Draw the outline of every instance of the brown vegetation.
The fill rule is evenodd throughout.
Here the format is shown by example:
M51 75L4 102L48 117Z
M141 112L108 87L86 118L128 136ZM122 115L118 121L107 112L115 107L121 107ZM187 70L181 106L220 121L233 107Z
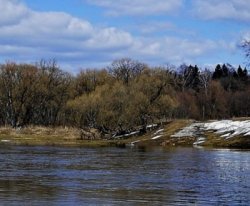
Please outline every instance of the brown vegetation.
M239 66L238 70L227 64L217 65L214 71L202 70L195 66L182 65L176 69L165 67L150 67L143 63L129 59L115 60L107 69L81 71L78 75L74 76L63 71L59 68L55 61L42 61L36 65L24 64L18 64L10 62L0 65L0 125L21 128L21 132L25 132L25 128L30 125L48 127L78 128L81 133L79 139L104 139L108 136L112 137L121 136L139 129L141 135L147 131L147 125L165 122L172 119L214 119L250 116L250 78L246 70ZM54 132L48 131L52 136Z

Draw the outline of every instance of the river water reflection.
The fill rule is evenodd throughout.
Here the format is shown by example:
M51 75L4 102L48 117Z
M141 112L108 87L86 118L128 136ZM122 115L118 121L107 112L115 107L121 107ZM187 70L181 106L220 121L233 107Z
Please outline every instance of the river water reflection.
M2 145L0 149L0 205L124 205L246 205L250 204L250 151L198 149L194 148L182 148L166 149L156 148L147 150L130 148L126 149L114 148L101 148L97 149L54 147L30 147L10 146Z

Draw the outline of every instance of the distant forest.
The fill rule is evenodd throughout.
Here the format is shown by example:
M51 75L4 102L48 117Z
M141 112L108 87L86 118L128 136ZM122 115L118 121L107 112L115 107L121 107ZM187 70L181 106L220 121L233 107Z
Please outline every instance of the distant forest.
M182 65L177 68L169 67L150 67L143 63L127 58L114 61L108 68L83 70L76 75L70 74L60 69L55 61L41 61L35 65L27 64L19 64L10 62L0 65L0 126L8 125L15 127L30 125L55 126L69 126L81 128L94 128L104 133L110 133L116 131L129 131L139 126L145 128L147 124L157 123L175 118L191 118L199 120L229 118L233 117L250 116L250 77L246 68L240 66L236 68L228 64L217 65L213 70L201 69L194 65Z

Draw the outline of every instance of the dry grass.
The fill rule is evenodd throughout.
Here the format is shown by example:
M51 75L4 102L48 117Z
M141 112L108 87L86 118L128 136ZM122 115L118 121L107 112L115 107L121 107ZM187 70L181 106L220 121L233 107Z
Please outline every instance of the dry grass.
M160 129L164 129L164 132L162 133L162 137L159 138L155 140L151 140L153 132L148 134L143 137L145 138L140 138L144 141L139 142L138 145L141 146L155 146L159 145L167 147L178 146L193 146L193 144L196 140L196 137L172 137L170 136L174 134L183 128L194 122L193 120L175 120ZM208 131L203 133L203 135L206 139L206 140L201 146L211 147L232 148L250 148L250 136L242 136L242 135L234 137L227 139L220 137L223 134L217 134L213 131ZM239 118L236 120L240 120L243 121L248 119L246 118Z
M34 126L30 126L25 128L20 129L16 129L9 127L1 127L0 130L0 142L4 143L5 142L9 142L13 144L24 145L74 145L78 146L84 145L89 146L93 146L97 145L100 146L104 145L105 141L88 141L80 140L80 130L75 128L67 127L46 127Z
M31 145L48 145L71 146L97 147L114 146L124 147L134 142L138 146L146 147L151 146L164 146L168 147L177 146L192 146L196 139L195 137L180 137L182 138L170 137L174 134L183 128L194 122L194 120L174 120L144 135L140 136L134 136L128 139L114 140L94 139L96 140L86 140L81 138L81 132L79 129L68 127L55 127L57 128L47 127L31 126L20 130L9 127L0 127L0 143L6 144ZM212 147L225 147L246 148L250 148L250 137L242 136L234 137L227 140L222 138L217 134L212 131L206 131L203 136L207 138L207 139L203 146ZM164 129L162 133L160 138L156 139L152 139L156 130Z
M162 126L161 128L164 128L164 132L163 137L156 140L151 139L153 134L155 130L141 136L135 136L127 139L115 140L100 140L102 139L94 140L85 140L81 138L81 131L75 128L65 127L49 127L31 126L20 129L14 129L10 127L0 127L0 142L11 142L12 144L31 145L64 145L71 146L69 145L84 146L118 146L122 147L135 141L141 141L138 143L145 145L160 145L169 139L171 139L170 136L179 130L192 122L191 120L176 120Z
M73 146L92 147L96 147L119 146L124 146L125 142L120 141L99 139L97 140L87 140L81 139L81 132L79 129L68 127L48 127L30 126L25 128L19 129L14 129L10 127L0 127L0 143L5 144L20 145L41 146L45 145L54 146Z
M241 121L250 120L250 117L236 117L231 119L234 121Z
M219 135L211 131L209 132L207 132L203 135L207 138L206 142L201 146L212 147L219 147L236 148L250 148L250 136L243 136L241 135L237 136L227 139L220 137L221 134Z
M192 145L195 139L193 137L179 138L173 138L170 136L174 134L183 128L193 123L195 121L193 120L176 120L166 127L164 129L165 132L163 134L163 140L161 143L162 146L178 146L185 145L183 146Z
M170 146L183 145L187 145L187 142L188 138L185 139L171 138L171 136L180 130L184 127L194 122L193 120L186 120L183 119L179 120L174 120L159 128L156 130L160 129L164 129L160 138L153 140L152 139L153 134L155 131L155 130L149 133L138 139L138 140L142 140L137 144L140 146L160 146L158 145L165 146Z
M28 127L23 128L19 129L15 129L10 127L1 127L0 130L0 135L6 135L18 137L29 135L33 135L39 137L44 136L63 137L69 139L74 139L80 136L80 132L78 129L67 127L46 127L34 126L30 126Z

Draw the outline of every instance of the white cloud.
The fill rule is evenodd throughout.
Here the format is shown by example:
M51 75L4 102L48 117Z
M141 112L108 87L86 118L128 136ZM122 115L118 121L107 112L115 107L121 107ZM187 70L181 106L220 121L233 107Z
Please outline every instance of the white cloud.
M102 27L96 26L85 20L77 18L64 12L40 12L32 10L17 0L0 0L1 5L0 7L5 13L0 12L0 55L1 61L8 60L31 62L37 61L41 58L55 58L62 64L67 66L72 65L76 71L80 67L87 67L95 65L99 66L103 66L117 58L130 57L151 64L159 64L166 62L177 64L189 61L206 54L210 54L218 48L225 46L221 43L215 42L209 40L185 39L165 35L164 37L144 37L139 34L136 36L129 32L113 27ZM153 32L158 29L172 29L172 25L163 23L155 24L152 21L152 28L144 32ZM134 2L135 5L140 2L138 0ZM102 4L109 2L104 0ZM170 4L175 1L167 1ZM164 4L165 1L158 1ZM153 1L147 1L152 4ZM15 10L7 8L15 8ZM164 11L168 10L165 7Z
M107 14L116 16L119 15L149 15L164 14L171 13L179 9L183 4L183 0L132 0L134 1L128 0L87 0L88 4L93 4L108 9Z
M140 32L144 34L150 34L165 31L171 31L176 30L176 26L170 22L164 21L148 21L150 22L146 22L139 24L136 25L136 29L139 29Z
M0 0L0 26L12 24L18 23L20 20L22 18L28 15L28 9L22 4L19 1L15 0Z
M215 0L205 0L207 1L201 0L193 0L193 10L195 14L202 18L207 19L230 19L248 21L250 20L250 0L219 0L221 1Z
M49 41L55 38L54 40L61 38L78 38L83 39L87 38L91 36L94 30L89 22L82 20L74 18L69 15L64 13L48 12L44 12L42 13L30 11L28 16L21 19L19 23L12 25L1 27L1 31L0 36L11 36L19 38L21 37L26 39L28 41L36 40L40 40L45 39ZM51 37L48 40L47 37Z
M184 62L190 62L191 58L192 60L203 55L210 54L220 46L217 43L210 40L193 40L183 39L175 37L163 37L165 38L160 38L156 40L154 39L141 39L137 45L133 48L134 52L142 56L146 59L150 60L157 64L160 62L166 62L176 64L180 64Z
M130 33L111 27L97 27L85 20L77 18L63 12L42 12L34 11L16 0L12 0L8 1L0 0L0 51L2 60L13 58L21 60L25 60L44 58L57 58L61 61L67 60L78 61L83 58L89 58L98 57L98 55L108 56L107 52L114 50L118 52L127 48L133 44L133 39Z
M102 32L98 32L98 30L93 36L93 37L86 42L86 46L90 49L100 48L101 49L105 49L112 48L116 49L120 47L123 48L125 48L131 46L133 43L133 39L130 33L118 30L119 29L114 28L110 27L112 28L108 28L102 29Z
M250 31L247 31L243 33L241 39L241 43L244 41L250 41Z

